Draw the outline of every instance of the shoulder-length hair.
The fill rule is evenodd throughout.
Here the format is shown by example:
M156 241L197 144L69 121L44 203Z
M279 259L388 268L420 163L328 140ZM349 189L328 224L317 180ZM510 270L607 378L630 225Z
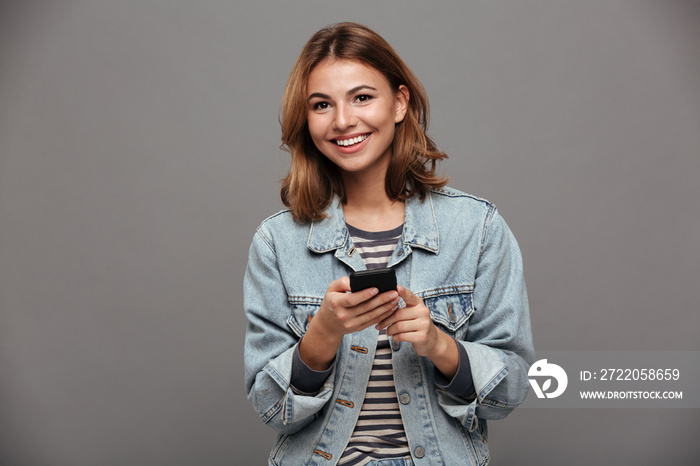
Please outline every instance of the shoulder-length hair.
M353 60L372 67L383 74L394 92L399 92L400 85L405 85L409 92L408 109L403 120L396 125L391 158L387 173L385 186L387 195L393 200L405 200L417 194L423 199L429 189L444 186L448 179L436 175L436 161L447 158L426 134L429 116L429 105L427 96L421 83L388 43L371 29L356 23L344 22L327 27L314 34L306 44L292 69L282 97L280 121L282 129L282 148L290 152L292 158L290 171L282 181L281 194L282 202L292 210L293 218L302 222L326 218L325 210L336 195L345 203L346 196L338 168L317 149L310 136L307 119L308 106L306 93L309 74L324 59L338 59Z

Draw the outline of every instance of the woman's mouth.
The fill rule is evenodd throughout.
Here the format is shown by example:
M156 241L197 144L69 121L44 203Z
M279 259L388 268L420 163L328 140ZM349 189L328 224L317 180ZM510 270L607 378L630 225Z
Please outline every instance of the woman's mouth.
M336 145L344 147L347 147L352 146L359 143L363 141L369 137L369 133L365 134L351 138L343 139L336 139L333 141Z

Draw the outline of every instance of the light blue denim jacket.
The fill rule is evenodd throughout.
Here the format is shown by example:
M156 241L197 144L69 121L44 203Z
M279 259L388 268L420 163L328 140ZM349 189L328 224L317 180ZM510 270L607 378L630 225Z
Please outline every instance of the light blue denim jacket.
M477 399L471 403L435 386L432 361L416 354L410 343L392 343L395 387L413 460L416 465L483 465L489 461L486 420L503 418L525 399L528 391L527 370L535 360L520 251L517 242L493 204L447 187L430 191L422 202L417 196L406 201L404 231L388 264L396 270L398 283L422 297L438 327L456 339L468 352ZM331 374L318 394L306 395L296 393L289 387L294 349L320 305L330 282L355 270L365 270L364 262L353 246L345 224L342 208L336 199L329 208L327 219L303 224L293 221L289 210L267 218L258 228L251 246L244 284L245 311L249 321L245 344L245 374L248 397L263 422L276 429L279 434L268 463L272 465L334 465L341 456L357 420L373 360L378 331L373 327L343 337Z

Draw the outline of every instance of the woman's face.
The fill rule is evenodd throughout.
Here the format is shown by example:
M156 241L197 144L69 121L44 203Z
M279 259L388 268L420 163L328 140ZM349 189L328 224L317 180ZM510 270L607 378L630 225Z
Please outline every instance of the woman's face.
M379 71L356 61L327 59L318 64L310 73L307 86L307 116L310 135L317 148L346 174L367 174L378 170L383 177L390 162L395 124L403 120L408 106L408 89L402 85L397 93L392 90L388 81Z

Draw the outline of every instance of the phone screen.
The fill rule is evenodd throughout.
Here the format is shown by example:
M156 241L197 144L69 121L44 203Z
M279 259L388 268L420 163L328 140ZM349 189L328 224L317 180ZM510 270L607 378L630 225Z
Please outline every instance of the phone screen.
M350 272L350 281L351 291L354 292L373 287L379 288L379 293L392 290L396 290L397 286L397 282L394 269L390 268L380 268L382 269L377 269L354 272Z

